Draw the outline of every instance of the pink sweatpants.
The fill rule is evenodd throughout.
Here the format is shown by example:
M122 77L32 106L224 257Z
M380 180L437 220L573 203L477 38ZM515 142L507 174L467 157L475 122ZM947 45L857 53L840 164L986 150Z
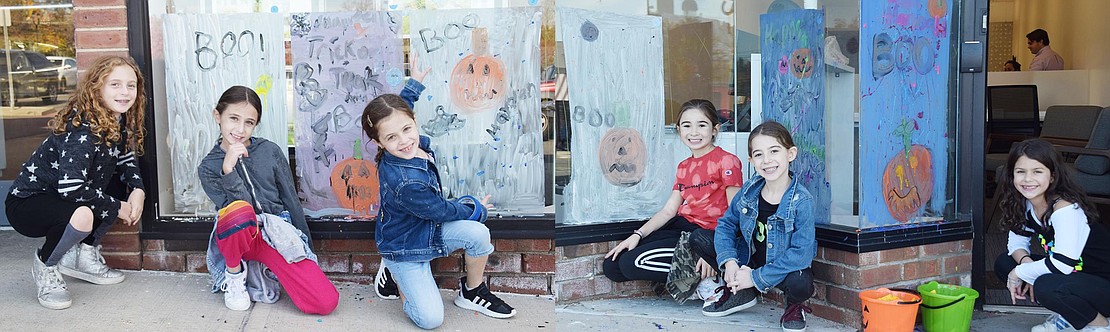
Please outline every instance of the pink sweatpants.
M266 243L259 232L258 225L254 224L232 234L223 239L217 239L217 245L230 267L234 268L242 260L252 260L260 262L274 272L283 288L297 308L308 314L328 315L337 307L339 298L338 291L314 261L307 259L291 264L287 263L280 253Z

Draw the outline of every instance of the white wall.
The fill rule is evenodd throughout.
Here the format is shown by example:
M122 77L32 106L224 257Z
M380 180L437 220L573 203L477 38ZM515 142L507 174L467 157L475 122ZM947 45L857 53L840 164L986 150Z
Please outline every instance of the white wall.
M1031 63L1033 56L1026 47L1025 34L1040 27L1049 33L1052 48L1065 59L1065 69L1082 70L1088 71L1088 79L1087 83L1072 83L1068 85L1087 85L1090 105L1110 106L1110 41L1107 37L1110 27L1110 3L1104 0L1069 0L1064 3L1057 1L1033 0L993 0L991 4L991 22L1012 21L1014 29L1013 38L1013 52L1020 63L1027 67Z
M1037 86L1039 108L1043 113L1049 106L1058 105L1091 105L1108 106L1092 97L1092 93L1096 91L1087 83L1091 81L1091 70L1061 70L1057 71L1031 71L1009 72L989 72L987 80L987 86L1032 84Z

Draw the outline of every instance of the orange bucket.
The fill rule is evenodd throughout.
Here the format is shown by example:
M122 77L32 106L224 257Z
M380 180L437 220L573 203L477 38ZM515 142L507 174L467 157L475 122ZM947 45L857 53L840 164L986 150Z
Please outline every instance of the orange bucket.
M862 327L865 332L913 332L916 320L918 307L922 300L920 295L916 291L908 289L896 289L879 288L879 289L862 291L859 295L862 303Z

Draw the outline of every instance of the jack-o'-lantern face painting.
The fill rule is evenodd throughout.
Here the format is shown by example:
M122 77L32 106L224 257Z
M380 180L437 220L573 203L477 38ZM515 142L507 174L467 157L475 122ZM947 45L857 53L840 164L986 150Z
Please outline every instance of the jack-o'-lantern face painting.
M377 167L373 160L362 159L361 140L356 139L354 146L356 155L337 163L333 169L330 177L332 190L340 206L353 211L355 215L364 216L375 215L374 209L379 203L379 187Z
M912 145L908 151L897 153L890 161L886 167L883 176L883 182L884 200L893 217L900 222L905 223L925 205L931 197L933 188L933 172L930 152L922 145Z
M459 61L454 68L451 75L451 101L462 110L468 112L481 112L496 109L502 105L506 97L505 90L505 79L504 66L500 60L488 53L488 39L485 28L475 28L472 32L472 46L473 54L468 55Z
M631 128L614 128L608 130L599 143L598 153L600 165L604 177L609 183L619 186L632 186L638 184L643 178L646 166L646 149L645 144L639 132Z
M793 76L797 78L807 78L812 76L814 63L815 59L811 56L811 52L809 48L802 48L794 51L790 57L790 71Z

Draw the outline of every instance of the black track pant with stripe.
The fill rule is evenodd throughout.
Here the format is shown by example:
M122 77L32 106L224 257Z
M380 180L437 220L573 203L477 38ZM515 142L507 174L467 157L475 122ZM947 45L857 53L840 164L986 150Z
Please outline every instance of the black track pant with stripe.
M683 231L690 232L701 228L682 217L676 216L670 220L661 228L651 233L639 242L638 246L631 250L620 253L615 262L611 257L603 262L603 271L606 277L613 281L620 282L634 280L646 280L660 282L666 282L667 275L670 269L675 247Z

